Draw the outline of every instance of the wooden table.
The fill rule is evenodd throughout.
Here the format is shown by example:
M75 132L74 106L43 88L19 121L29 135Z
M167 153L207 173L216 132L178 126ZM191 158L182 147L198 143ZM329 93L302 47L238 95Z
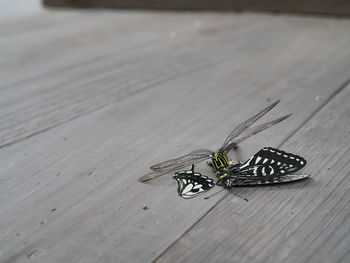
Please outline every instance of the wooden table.
M350 262L350 102L350 20L331 18L243 13L214 13L111 11L47 11L14 20L2 20L0 30L0 90L0 157L1 163L0 188L0 262L291 262ZM293 116L286 121L242 143L240 154L232 153L232 158L243 160L264 146L274 146L305 157L309 163L303 171L312 175L310 180L286 185L237 188L232 191L250 200L246 201L224 191L207 200L203 198L217 190L190 200L183 199L177 195L175 182L169 174L147 184L137 183L137 178L147 172L151 164L181 155L198 148L217 149L233 127L276 99L282 101L263 121L270 120L291 112ZM197 167L204 174L213 176L205 163Z

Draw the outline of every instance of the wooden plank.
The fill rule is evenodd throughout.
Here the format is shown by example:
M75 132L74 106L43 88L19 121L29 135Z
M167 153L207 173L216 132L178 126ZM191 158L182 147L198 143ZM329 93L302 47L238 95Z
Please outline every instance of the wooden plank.
M47 10L40 12L26 16L20 16L15 18L11 18L5 17L0 20L1 27L0 28L0 38L3 39L16 35L26 34L44 30L48 27L51 31L56 27L60 27L64 26L66 27L71 23L78 23L83 17L87 18L87 11L67 10L63 12Z
M2 51L13 63L3 64L0 104L0 145L5 146L31 136L108 105L135 93L143 91L169 79L221 62L235 60L238 56L245 60L251 51L243 47L255 42L257 37L265 39L259 46L284 43L299 53L301 48L313 55L323 62L334 63L324 74L337 76L335 85L340 85L348 76L348 36L342 32L348 32L348 21L305 19L310 29L315 27L315 32L311 32L312 37L321 39L323 43L314 43L309 37L310 33L305 31L298 18L288 17L276 17L248 15L237 16L201 15L189 16L185 14L162 15L152 18L151 14L135 14L130 17L126 15L121 17L108 13L94 18L93 14L78 15L84 20L88 20L84 30L80 30L82 23L66 31L66 24L53 29L49 28L23 36L6 38L0 45ZM86 43L78 41L76 46L71 45L75 35L84 40L84 35L93 36L94 41ZM119 23L123 18L131 25L132 30L124 34L123 24ZM270 24L275 22L283 24L272 27L274 31L263 36ZM333 31L324 37L324 29L316 23L329 28ZM121 30L122 35L110 36L110 30L116 31ZM325 40L329 38L339 38L336 44ZM95 27L90 27L95 21L101 21ZM159 23L158 19L166 19L166 22ZM19 45L25 42L26 46L21 49ZM170 33L179 34L175 39ZM23 61L23 55L31 59ZM152 30L141 30L146 26ZM32 45L28 44L28 40L33 41ZM122 25L110 27L116 23ZM292 33L295 39L288 37ZM274 39L277 34L281 39ZM197 22L203 23L199 27Z
M349 27L349 21L247 15L230 17L226 27L221 26L219 19L217 27L203 28L189 35L183 42L170 41L159 51L159 45L138 50L134 58L145 58L143 64L126 73L131 80L129 87L142 88L144 74L154 71L150 77L152 81L167 67L172 72L172 64L181 65L182 69L178 74L157 82L151 82L152 89L134 95L59 126L20 142L0 149L0 158L2 162L0 192L0 225L1 261L22 262L31 259L37 262L112 262L148 262L155 259L215 205L218 199L204 200L200 198L189 201L177 197L175 182L168 176L160 179L155 186L137 183L136 178L145 172L148 164L204 147L217 148L230 129L240 121L268 104L268 100L283 98L283 104L269 115L271 119L293 111L293 120L250 140L244 147L243 155L249 155L263 144L276 145L284 140L332 96L349 75L349 34L344 34ZM113 86L121 75L110 74L103 82ZM60 111L70 114L75 111L63 106ZM87 97L91 102L96 94L92 92ZM47 90L59 88L57 83L47 88ZM202 172L209 173L208 167L201 167ZM38 118L45 123L45 117L42 113ZM59 103L71 97L61 96ZM196 60L189 59L190 55L197 56ZM54 94L60 97L62 91Z
M31 1L25 0L12 1L10 0L2 0L0 3L0 19L17 19L17 18L22 16L26 16L39 13L40 12L42 8L41 1L39 0L29 0Z
M340 0L322 0L318 1L308 0L231 0L185 0L187 1L179 0L166 1L156 0L141 1L139 0L127 0L129 1L118 0L43 0L46 6L55 7L59 6L80 7L125 8L173 9L184 10L216 10L225 11L229 10L240 11L277 11L299 13L312 13L321 14L344 15L350 15L350 4L348 1Z
M303 171L312 175L310 180L295 184L256 188L251 187L236 189L233 191L247 198L249 202L242 201L229 194L197 224L164 253L156 262L311 262L349 262L350 258L350 214L349 193L350 179L350 143L349 139L350 129L350 104L350 84L342 91L294 135L283 144L282 149L305 156L309 163Z
M109 12L102 14L76 14L82 22L76 23L67 30L67 23L61 23L57 26L4 38L0 45L4 59L0 65L2 69L2 83L0 87L4 95L0 98L2 127L0 133L1 146L7 145L69 120L93 111L132 94L151 87L153 82L160 82L177 75L187 70L192 71L198 67L215 62L206 61L206 56L200 57L201 49L197 50L196 57L183 57L195 48L184 49L175 47L181 43L188 45L192 40L191 36L198 34L199 28L192 23L206 17L197 15L191 16L162 15L155 17L149 13L131 13L118 15ZM206 28L218 28L223 25L229 26L236 22L245 22L246 18L233 19L216 15L212 15L205 19ZM204 34L197 39L201 46L211 44L216 40ZM134 74L145 68L145 65L151 65L138 77L142 84L135 88L135 78ZM168 53L168 59L174 61L166 67L161 64ZM116 78L111 85L103 84L105 79ZM180 42L175 40L171 33L182 35ZM165 23L159 23L159 19L166 19ZM223 59L210 56L209 59ZM169 54L168 49L175 48ZM46 112L46 116L42 116L42 112ZM62 108L71 109L62 111ZM20 43L26 43L25 47Z
M62 67L62 59L66 66L72 64L71 60L76 61L85 58L88 63L92 59L97 59L103 55L115 54L127 48L130 49L149 44L161 38L169 38L169 33L183 28L190 29L194 18L185 15L183 22L178 20L174 15L169 15L167 20L160 24L159 19L165 15L156 18L150 13L134 12L120 13L110 12L77 12L65 14L53 12L53 15L40 16L40 23L36 19L26 20L18 22L21 26L15 24L3 23L4 29L0 31L1 45L0 54L3 58L0 63L3 86L13 85L29 76L33 77L41 76L60 69L57 64ZM12 74L16 70L19 78L14 79ZM32 67L33 63L42 66L38 69ZM56 69L52 70L52 65L56 65ZM125 38L129 41L127 46Z

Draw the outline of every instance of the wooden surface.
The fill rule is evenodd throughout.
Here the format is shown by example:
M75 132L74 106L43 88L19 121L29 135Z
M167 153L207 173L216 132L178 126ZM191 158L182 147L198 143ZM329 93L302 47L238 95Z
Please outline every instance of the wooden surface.
M11 0L1 0L0 3L0 20L5 18L9 18L14 19L18 17L30 15L34 15L41 11L43 7L42 6L42 1L40 0L17 0L15 1Z
M122 0L43 0L44 4L49 7L66 7L85 8L89 7L110 8L139 8L154 9L187 10L205 10L234 11L258 11L304 13L340 15L350 15L350 2L346 0L320 0L316 1L312 0L218 0L171 0L167 1L157 0L130 0L126 1Z
M63 12L45 11L36 16L2 22L0 29L1 78L0 115L0 158L2 166L0 177L0 262L282 262L349 262L349 236L349 127L350 21L344 20L272 15L240 14L211 14L132 12ZM242 143L240 153L231 155L235 159L245 159L263 146L274 146L304 156L310 163L303 171L312 175L312 179L300 183L266 187L235 188L235 192L248 198L246 202L224 191L208 200L203 199L206 195L190 200L181 199L176 192L176 183L169 174L149 184L137 183L136 178L148 171L150 164L183 154L197 148L217 149L234 126L276 99L282 99L281 104L264 119L269 120L291 112L295 113L289 120ZM210 169L204 164L198 167L202 173L210 175Z

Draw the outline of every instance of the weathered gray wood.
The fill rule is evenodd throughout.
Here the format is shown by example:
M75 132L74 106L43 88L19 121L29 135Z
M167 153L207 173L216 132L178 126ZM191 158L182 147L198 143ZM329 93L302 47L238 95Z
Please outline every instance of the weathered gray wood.
M256 188L238 188L233 191L247 198L250 202L245 202L232 195L228 195L197 224L160 257L157 262L334 262L350 262L350 206L349 202L350 194L350 142L349 138L350 130L350 85L343 90L315 116L283 145L282 149L305 156L309 163L303 172L311 174L312 179L295 184Z
M39 0L19 0L15 1L7 0L2 0L0 3L0 20L3 19L13 19L24 16L33 15L34 15L40 12L42 8L41 1Z
M216 148L234 125L269 103L267 100L283 99L279 109L270 113L268 120L290 112L295 112L293 119L269 131L249 140L249 144L244 144L243 156L249 155L265 144L274 146L283 141L333 95L348 78L350 59L348 21L250 15L228 16L221 20L214 14L212 25L207 26L204 21L201 27L179 35L156 44L121 55L122 61L132 61L123 75L98 61L90 62L107 70L101 79L91 83L87 91L78 84L84 74L91 74L88 67L71 76L75 84L66 89L60 89L62 85L56 81L65 75L40 76L44 82L42 92L37 92L35 86L25 95L31 100L23 112L28 113L37 106L32 98L37 94L45 94L37 98L37 104L46 99L45 92L56 98L59 106L50 118L46 118L47 108L40 106L35 110L38 122L26 130L32 132L45 125L54 116L77 116L74 120L63 124L0 150L2 165L0 180L0 262L23 262L31 260L38 262L149 262L155 259L213 207L223 194L211 199L183 200L177 196L175 182L169 175L160 179L153 185L138 184L135 179L145 172L151 163L172 157L202 147ZM118 101L109 100L115 93L114 86L124 86L126 92L142 89L148 80L150 88ZM4 94L20 108L24 99L17 99L9 89L3 89ZM95 108L93 112L83 111L81 105L104 104L108 102L110 106ZM18 118L14 125L22 125L24 131L29 123ZM187 15L177 14L177 21L184 21ZM115 60L103 57L108 66ZM19 97L24 90L23 86L17 90ZM4 131L9 133L11 127L4 125ZM209 173L209 168L201 167L202 172ZM72 104L77 104L76 108L68 108ZM105 89L95 90L105 84ZM4 102L3 109L10 110ZM122 80L128 83L125 87Z
M155 0L127 0L129 1L118 0L43 0L45 5L53 7L61 6L78 7L92 7L115 8L137 8L160 9L201 10L220 10L229 11L227 10L243 11L247 10L254 11L277 11L301 13L334 14L337 15L350 15L350 5L349 1L339 0L320 0L316 1L310 0L218 0L173 0L169 1Z
M24 34L18 34L14 37L5 38L0 44L0 48L5 58L2 64L3 81L0 88L5 95L0 98L2 108L1 117L2 123L11 129L1 127L0 141L2 146L22 139L59 124L105 106L133 93L152 87L152 83L158 83L188 71L192 71L222 59L210 56L211 61L206 61L206 56L201 57L198 50L190 58L187 54L195 48L176 48L172 33L180 34L186 47L192 39L187 36L198 33L198 28L193 23L206 16L181 16L181 19L174 15L154 17L150 14L136 13L123 14L107 13L103 15L85 14L77 14L81 22L67 28L67 23L60 23L55 27L49 27ZM235 21L224 16L212 15L205 20L209 28L216 20L215 26L219 27L229 19L231 24ZM209 39L209 44L216 40L205 35L197 41L203 41L202 45L208 45L205 39ZM172 48L167 61L173 61L164 67L163 61L168 52ZM22 63L23 55L30 58ZM159 19L163 19L167 18L165 22L159 24ZM109 79L109 84L104 84L105 79ZM135 81L139 81L142 85L136 85ZM16 76L10 73L16 70ZM25 48L21 43L26 42ZM90 37L89 41L83 40ZM47 113L43 117L42 112Z
M104 12L102 16L100 12L74 12L73 14L55 13L41 17L42 22L38 25L37 19L25 20L21 27L13 25L9 27L7 22L3 24L4 30L1 30L0 54L3 58L0 62L1 69L2 85L6 87L28 79L49 74L55 71L61 71L65 69L62 60L64 60L66 67L77 67L77 61L89 63L95 60L99 60L111 55L116 56L126 49L130 50L149 45L160 39L170 39L170 32L185 29L189 30L194 29L193 23L195 17L184 16L184 20L180 21L174 15L155 17L150 13L140 13ZM19 74L15 80L10 73L16 70ZM163 23L159 23L160 17L167 18ZM42 66L38 68L32 67L33 63ZM24 47L22 43L27 43Z
M349 38L343 31L348 32L348 21L305 19L310 29L316 27L314 32L306 31L298 18L245 15L241 16L198 15L194 16L161 15L156 18L146 14L116 15L108 13L94 18L95 14L77 14L83 21L87 20L84 31L80 30L84 22L78 23L67 30L67 24L5 39L0 44L3 55L13 62L3 64L2 90L0 120L0 145L4 146L31 136L50 128L115 102L120 99L152 87L156 83L160 83L172 78L221 62L247 58L254 59L248 55L255 50L243 48L259 40L253 48L263 48L267 45L290 45L291 50L281 47L284 53L281 58L291 52L298 53L297 58L301 60L306 52L315 57L314 63L305 61L312 67L318 67L320 63L328 63L327 71L318 74L336 75L333 85L338 86L348 77L348 50ZM109 32L124 31L122 23L116 22L124 20L135 29L125 35L113 37ZM86 44L83 40L72 46L76 39L83 39L87 34L95 40ZM329 27L331 32L324 36L324 27ZM329 42L328 38L337 38L337 43ZM151 31L142 30L143 26L151 27ZM321 40L317 44L309 37ZM23 42L27 43L23 49L19 48ZM111 26L116 23L120 24L120 28ZM31 58L22 62L23 56ZM159 24L159 19L167 21ZM16 75L11 74L16 68ZM279 22L282 25L271 25ZM172 37L177 32L177 38ZM94 22L98 23L91 28Z

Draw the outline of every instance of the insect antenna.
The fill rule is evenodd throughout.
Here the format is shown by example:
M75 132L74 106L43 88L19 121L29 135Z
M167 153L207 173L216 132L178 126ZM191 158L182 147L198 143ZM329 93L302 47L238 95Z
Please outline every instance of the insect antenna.
M194 173L194 164L192 164L191 169L193 175Z
M232 189L229 189L230 193L231 193L236 196L242 199L247 202L250 201L248 199L243 197L240 195L236 193L232 192Z
M232 193L232 189L228 189L230 193L238 197L247 202L249 201L248 199L241 196L233 192ZM219 193L227 189L228 188L222 188L222 189L214 193L209 196L208 196L203 199L207 199L206 200Z

